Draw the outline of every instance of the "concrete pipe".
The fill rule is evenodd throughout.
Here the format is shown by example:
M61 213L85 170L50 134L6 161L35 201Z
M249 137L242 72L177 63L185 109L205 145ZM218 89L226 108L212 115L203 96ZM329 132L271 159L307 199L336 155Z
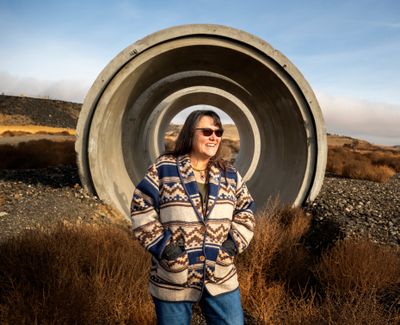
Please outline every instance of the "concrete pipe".
M76 149L81 180L85 188L94 193L125 215L129 215L130 202L134 187L144 175L147 167L163 150L163 140L166 129L175 115L189 106L204 104L218 107L230 116L238 128L241 144L235 165L245 178L258 206L262 207L269 197L278 195L283 203L297 206L314 199L322 186L326 162L327 149L325 128L321 111L312 89L297 69L287 58L264 41L243 31L218 25L184 25L156 32L133 44L117 55L100 74L87 94L78 120Z

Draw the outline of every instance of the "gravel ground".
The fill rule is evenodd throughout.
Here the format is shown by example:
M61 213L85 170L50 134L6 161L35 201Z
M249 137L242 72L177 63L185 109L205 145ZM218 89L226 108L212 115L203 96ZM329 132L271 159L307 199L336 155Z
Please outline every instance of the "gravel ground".
M0 170L0 241L6 240L14 235L18 234L27 229L39 228L60 223L69 223L114 224L127 230L128 224L126 220L101 202L96 196L91 196L82 188L76 167L65 166L61 167L51 167L39 169L9 170Z
M25 229L31 229L35 227L44 227L60 222L74 223L79 222L102 224L115 224L126 229L130 226L125 219L100 202L97 197L87 194L81 185L76 167L67 166L38 169L10 170L0 170L0 241L19 233ZM314 202L306 207L306 211L313 215L313 231L318 233L321 238L336 237L365 236L376 242L400 245L400 173L386 183L380 183L335 177L331 175L326 176L320 193Z
M0 95L0 124L7 125L39 125L59 127L75 128L77 123L78 116L81 109L81 104L50 99L14 96Z
M400 172L385 183L343 178L339 178L331 175L325 178L321 191L315 201L306 208L313 216L313 221L316 228L321 227L334 228L340 237L366 237L377 243L396 245L400 245Z

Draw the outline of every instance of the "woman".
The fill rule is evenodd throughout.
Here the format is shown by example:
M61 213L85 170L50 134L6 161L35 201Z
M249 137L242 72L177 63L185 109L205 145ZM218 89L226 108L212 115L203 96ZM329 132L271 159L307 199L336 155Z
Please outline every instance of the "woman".
M155 304L158 324L190 324L193 302L199 302L208 324L243 324L243 314L240 299L236 269L233 263L236 255L241 253L247 248L252 237L255 223L254 216L254 202L239 173L219 157L220 146L223 130L219 116L213 111L198 110L191 113L186 120L176 142L174 151L159 157L149 168L143 180L138 185L132 198L131 213L134 235L152 255L152 264L150 276L150 291Z

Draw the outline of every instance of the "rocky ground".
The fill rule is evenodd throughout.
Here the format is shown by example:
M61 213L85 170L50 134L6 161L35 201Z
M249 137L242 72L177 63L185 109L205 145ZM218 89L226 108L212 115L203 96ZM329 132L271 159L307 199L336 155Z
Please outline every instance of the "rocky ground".
M14 96L0 95L0 124L5 125L40 125L70 128L75 128L81 107L81 104L49 99Z
M397 174L385 183L380 183L369 181L343 178L339 178L332 175L325 177L324 183L320 193L314 202L306 208L314 215L314 225L318 228L329 224L328 228L336 228L338 233L343 237L355 236L368 238L375 242L396 245L400 245L400 174Z
M78 222L101 224L114 224L127 230L129 226L126 220L101 202L97 197L87 194L81 185L76 167L68 166L41 168L40 169L0 170L0 241L5 240L18 233L36 227L44 227L58 223L74 223ZM324 241L340 237L355 236L364 236L376 242L396 245L400 245L400 173L386 183L380 183L335 177L331 175L327 175L320 193L314 202L305 208L313 216L313 245L324 245Z
M40 169L0 170L0 241L6 240L28 229L47 227L59 223L86 223L106 225L113 224L128 229L128 223L124 218L104 204L95 196L90 195L82 188L76 167L67 166L49 167Z

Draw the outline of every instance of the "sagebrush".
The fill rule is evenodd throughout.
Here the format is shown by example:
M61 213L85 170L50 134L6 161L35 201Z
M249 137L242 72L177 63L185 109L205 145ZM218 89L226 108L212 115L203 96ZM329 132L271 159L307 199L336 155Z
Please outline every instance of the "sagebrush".
M237 258L237 262L243 305L250 323L271 324L397 324L400 320L400 252L398 247L380 246L367 240L338 240L335 245L317 254L310 250L311 217L301 209L281 208L275 203L258 214L255 236L248 250ZM130 234L123 230L113 228L84 225L68 226L59 225L53 229L43 230L32 230L0 245L1 262L0 267L0 322L6 324L26 323L61 324L68 323L91 324L155 324L155 316L152 302L147 290L149 256Z

